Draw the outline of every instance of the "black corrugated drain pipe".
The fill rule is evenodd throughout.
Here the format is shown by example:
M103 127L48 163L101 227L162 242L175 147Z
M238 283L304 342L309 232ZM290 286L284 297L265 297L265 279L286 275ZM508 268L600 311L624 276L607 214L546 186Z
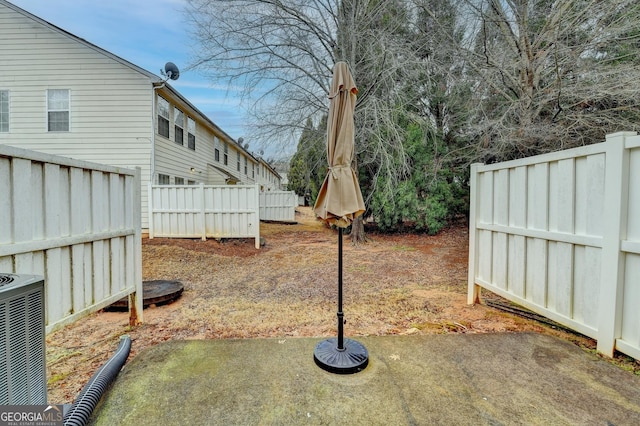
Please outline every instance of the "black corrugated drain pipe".
M103 394L115 379L128 357L131 346L131 341L130 336L121 336L119 345L115 353L90 379L64 416L63 421L64 426L70 425L75 426L85 426Z

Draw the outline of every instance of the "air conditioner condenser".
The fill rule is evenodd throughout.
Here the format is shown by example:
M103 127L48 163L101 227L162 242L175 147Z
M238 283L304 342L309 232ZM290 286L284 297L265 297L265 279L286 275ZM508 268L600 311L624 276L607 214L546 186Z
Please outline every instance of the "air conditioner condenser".
M38 405L47 403L46 357L45 342L45 301L43 276L0 273L0 405Z

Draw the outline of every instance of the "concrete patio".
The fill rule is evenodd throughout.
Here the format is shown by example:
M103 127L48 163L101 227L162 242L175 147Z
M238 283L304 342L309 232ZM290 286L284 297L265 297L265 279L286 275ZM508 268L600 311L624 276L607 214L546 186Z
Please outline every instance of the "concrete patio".
M533 333L488 334L363 337L357 339L369 350L369 365L364 371L351 375L338 375L325 372L314 364L313 350L320 338L171 341L144 351L128 362L94 413L92 425L326 425L335 424L390 425L640 425L640 378L617 367L563 340Z

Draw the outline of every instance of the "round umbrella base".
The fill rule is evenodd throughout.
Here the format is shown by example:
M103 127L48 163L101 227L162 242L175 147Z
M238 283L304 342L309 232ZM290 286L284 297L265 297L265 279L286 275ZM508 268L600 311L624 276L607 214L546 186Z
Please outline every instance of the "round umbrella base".
M344 349L338 349L338 338L331 338L318 343L314 351L314 362L321 368L332 373L343 374L351 374L361 371L366 368L368 361L368 351L362 344L354 340L348 339L344 339L343 343Z

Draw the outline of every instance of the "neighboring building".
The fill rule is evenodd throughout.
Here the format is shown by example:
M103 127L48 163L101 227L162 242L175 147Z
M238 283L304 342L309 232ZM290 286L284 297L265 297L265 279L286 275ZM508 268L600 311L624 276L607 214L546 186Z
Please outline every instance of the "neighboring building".
M148 228L148 183L178 185L201 184L259 184L262 190L277 190L280 186L280 176L270 165L241 146L162 78L37 17L4 0L0 0L0 55L2 66L0 73L0 143L62 156L129 168L141 167L142 184L142 228Z

